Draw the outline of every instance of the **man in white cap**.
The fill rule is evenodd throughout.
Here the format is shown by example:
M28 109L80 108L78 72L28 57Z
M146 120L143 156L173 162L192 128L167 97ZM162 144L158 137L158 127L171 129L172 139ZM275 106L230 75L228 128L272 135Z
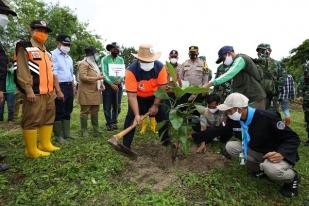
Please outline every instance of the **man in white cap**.
M287 197L292 197L298 195L298 185L300 181L300 176L293 168L295 164L299 159L298 152L297 150L300 143L298 135L287 126L284 123L276 113L252 108L248 106L249 99L245 96L239 93L232 93L225 99L224 103L217 107L220 111L225 111L230 119L240 122L242 129L242 142L238 141L229 141L226 145L226 151L233 157L240 157L242 165L246 164L248 170L257 176L265 175L272 180L280 181L284 183L280 191L281 194Z
M158 60L161 54L154 52L152 45L144 44L139 46L138 54L131 54L138 59L134 61L127 69L125 77L125 86L128 97L129 107L124 124L124 128L128 128L134 121L138 124L142 123L141 122L141 116L149 112L149 116L155 116L157 123L168 119L165 109L164 111L163 105L160 105L160 99L154 96L154 92L156 92L160 87L165 89L167 82L167 73L166 69L162 63ZM168 132L164 132L168 126L166 125L159 130L159 136L162 136L162 141L163 145L169 145L170 143ZM130 149L133 139L135 130L133 130L124 136L123 143L124 146Z

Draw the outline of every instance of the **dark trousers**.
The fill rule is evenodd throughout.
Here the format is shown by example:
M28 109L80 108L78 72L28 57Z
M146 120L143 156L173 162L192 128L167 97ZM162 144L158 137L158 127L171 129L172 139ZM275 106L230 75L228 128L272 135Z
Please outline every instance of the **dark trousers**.
M118 91L114 91L111 87L110 85L105 83L105 89L102 93L103 99L103 109L106 121L106 125L109 126L114 125L112 124L117 124L118 121L117 120L118 116L121 111L121 101L123 92L122 85L118 85Z
M152 105L153 105L155 97L153 96L151 97L143 98L139 97L137 98L139 109L140 116L146 114ZM156 121L159 122L163 121L168 119L168 118L165 105L160 105L159 108L158 112L155 116ZM126 116L124 125L124 129L125 129L132 125L135 117L133 111L129 105L127 116L126 114ZM133 130L123 137L123 144L128 147L130 148L131 144L133 140L135 129L133 129ZM167 143L169 139L167 128L168 124L166 124L157 132L159 132L159 136L162 136L162 139L161 139L163 143Z
M74 97L73 86L72 82L61 82L60 85L61 90L64 95L64 101L63 101L56 99L55 102L56 108L56 112L55 121L71 120L70 119L70 117L73 110L73 105Z
M305 111L304 114L305 115L306 129L308 137L309 140L309 111Z
M241 133L240 129L241 127L239 122L228 119L225 126L222 125L214 127L209 127L204 131L200 131L193 134L193 138L196 143L199 144L204 141L207 144L211 142L214 138L218 137L220 138L220 142L224 143L224 144L231 139L234 134L236 138L241 139Z
M4 108L5 102L7 103L8 113L8 121L13 121L14 119L15 102L15 93L4 93L4 100L0 106L0 121L3 121Z

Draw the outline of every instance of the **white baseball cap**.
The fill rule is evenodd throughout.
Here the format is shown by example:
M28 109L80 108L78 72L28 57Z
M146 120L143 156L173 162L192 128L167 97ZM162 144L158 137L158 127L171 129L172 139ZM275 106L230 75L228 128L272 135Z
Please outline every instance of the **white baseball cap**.
M225 100L223 104L218 105L217 108L222 111L224 111L228 110L232 108L239 108L248 107L248 105L249 99L245 96L243 94L237 93L233 93L229 95L228 95Z

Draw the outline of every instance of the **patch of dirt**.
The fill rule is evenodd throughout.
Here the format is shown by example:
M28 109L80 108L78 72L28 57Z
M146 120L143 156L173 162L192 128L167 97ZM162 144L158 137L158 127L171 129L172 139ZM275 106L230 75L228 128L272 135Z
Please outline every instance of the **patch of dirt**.
M174 184L178 184L178 178L175 171L186 172L193 172L206 173L210 170L214 168L223 168L227 166L228 162L222 155L208 152L204 154L196 154L194 151L196 146L192 146L190 154L186 157L178 157L174 163L174 165L171 156L171 151L167 148L163 147L160 143L155 141L152 141L144 144L138 145L133 150L139 154L136 160L127 160L127 170L125 173L125 178L131 181L136 183L140 189L149 188L153 192L161 192L167 187Z
M296 111L302 111L302 103L295 101L290 101L289 108L290 109Z

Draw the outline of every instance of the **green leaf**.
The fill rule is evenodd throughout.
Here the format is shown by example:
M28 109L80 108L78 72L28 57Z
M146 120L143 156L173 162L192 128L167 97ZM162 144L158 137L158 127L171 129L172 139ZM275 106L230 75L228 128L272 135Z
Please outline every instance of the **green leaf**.
M184 90L185 93L194 94L200 94L208 92L209 90L206 88L201 87L197 86L192 86L188 87L185 89Z
M180 116L177 114L177 110L173 109L172 109L169 114L169 119L171 123L173 128L177 130L178 129L181 127L184 121L184 119Z
M172 64L170 62L166 61L166 64L169 75L172 77L172 80L176 85L177 81L177 76L176 71Z
M162 121L157 123L156 129L159 130L167 123L168 123L168 120L164 120Z
M189 154L189 144L188 137L184 136L182 136L178 139L180 139L182 150L186 156L187 155Z
M184 90L180 87L176 86L172 88L172 90L175 94L177 98L178 98L182 97L185 93Z
M201 114L204 114L206 110L206 107L205 107L201 105L195 105L196 110Z
M161 88L160 88L154 93L155 97L156 97L162 100L168 100L169 98L169 97L165 89Z

